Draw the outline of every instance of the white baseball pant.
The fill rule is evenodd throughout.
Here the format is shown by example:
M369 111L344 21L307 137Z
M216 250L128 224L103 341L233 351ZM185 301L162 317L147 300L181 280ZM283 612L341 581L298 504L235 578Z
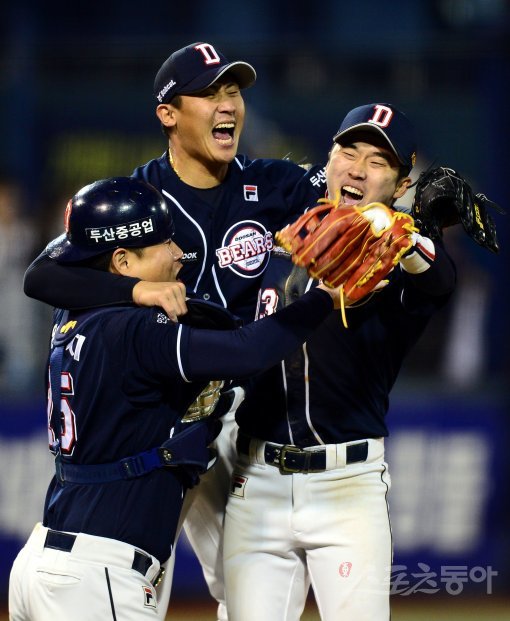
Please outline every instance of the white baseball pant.
M35 527L27 542L14 561L10 576L9 589L9 621L86 621L116 619L127 621L149 620L158 621L158 604L155 589L151 582L159 575L160 565L155 558L129 544L116 540L83 534L63 534L56 531L50 531L39 523ZM56 549L61 541L68 550Z
M264 618L282 621L298 621L304 609L310 580L312 585L322 621L353 619L360 621L389 621L389 595L392 555L391 530L386 496L390 486L390 479L384 457L384 444L381 440L368 440L368 458L362 463L346 464L345 445L327 445L327 471L304 474L281 474L279 468L265 463L263 442L251 440L249 456L240 455L235 467L226 511L224 541L224 565L229 621L259 621Z

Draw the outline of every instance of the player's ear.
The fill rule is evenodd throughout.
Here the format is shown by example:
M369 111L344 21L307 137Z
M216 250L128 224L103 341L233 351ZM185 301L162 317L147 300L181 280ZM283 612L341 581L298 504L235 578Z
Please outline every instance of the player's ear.
M173 127L176 123L176 118L175 109L172 105L168 104L159 104L156 109L156 114L162 125L166 127Z
M395 191L393 197L395 200L402 197L405 194L412 182L411 177L403 177L398 180Z
M122 248L118 248L113 252L110 263L110 271L117 274L123 275L127 273L130 267L130 253L126 249Z

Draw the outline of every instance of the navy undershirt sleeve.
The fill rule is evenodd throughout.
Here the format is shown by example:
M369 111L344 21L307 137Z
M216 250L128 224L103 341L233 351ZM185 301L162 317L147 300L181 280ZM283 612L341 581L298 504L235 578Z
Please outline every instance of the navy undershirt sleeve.
M275 365L302 344L329 314L333 309L333 301L326 291L315 289L307 293L294 303L272 315L233 331L220 331L191 329L182 354L185 375L188 380L233 379L242 379Z
M53 260L43 251L30 265L25 273L23 283L24 291L27 296L56 307L75 310L122 304L133 303L132 292L133 288L140 279L118 275L103 271L74 265L70 267Z
M456 284L456 270L453 262L442 245L437 240L435 243L435 258L429 269L419 274L409 274L404 272L405 277L410 280L417 289L426 294L434 297L438 297L451 294L455 288Z

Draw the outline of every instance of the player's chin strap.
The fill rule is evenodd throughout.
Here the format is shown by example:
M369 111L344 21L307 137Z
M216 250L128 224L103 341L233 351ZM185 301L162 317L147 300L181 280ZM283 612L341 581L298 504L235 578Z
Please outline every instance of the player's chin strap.
M69 315L69 311L58 311L59 320L53 339L53 350L50 357L49 374L52 407L50 425L54 438L51 449L55 456L56 479L59 483L92 484L137 478L160 468L168 468L179 467L187 479L187 484L189 488L197 483L199 475L207 471L216 461L216 451L207 447L221 431L221 423L218 419L200 421L179 427L179 431L160 446L122 459L116 462L101 464L70 464L63 461L60 442L61 432L61 377L63 354L69 338L65 336L67 332L66 327ZM99 312L110 312L117 309L112 307Z

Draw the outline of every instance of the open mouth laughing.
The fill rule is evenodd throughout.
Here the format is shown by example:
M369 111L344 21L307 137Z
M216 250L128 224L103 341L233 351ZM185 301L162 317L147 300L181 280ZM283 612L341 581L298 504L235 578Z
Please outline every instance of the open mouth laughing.
M364 194L361 190L349 185L344 185L341 189L341 196L343 204L352 205L357 204L361 202L363 198Z
M213 129L212 133L214 138L220 145L225 146L233 145L234 141L235 128L236 126L234 122L223 122L217 124Z

